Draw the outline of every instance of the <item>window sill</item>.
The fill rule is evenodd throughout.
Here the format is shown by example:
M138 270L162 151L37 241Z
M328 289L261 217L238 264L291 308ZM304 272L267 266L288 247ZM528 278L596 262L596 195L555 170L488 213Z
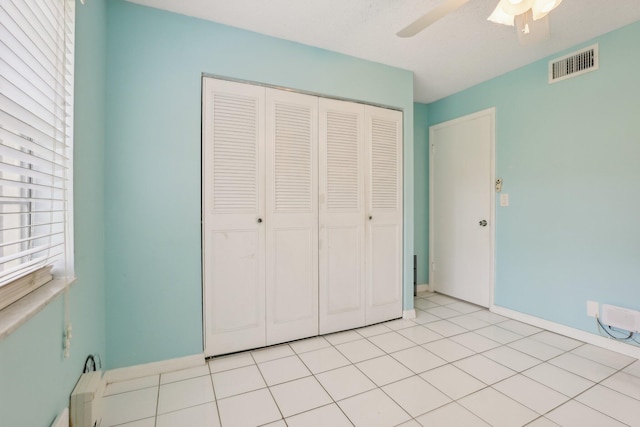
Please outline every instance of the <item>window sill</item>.
M0 311L0 339L5 338L34 316L43 309L68 287L72 285L75 279L68 283L63 279L54 279L10 305Z

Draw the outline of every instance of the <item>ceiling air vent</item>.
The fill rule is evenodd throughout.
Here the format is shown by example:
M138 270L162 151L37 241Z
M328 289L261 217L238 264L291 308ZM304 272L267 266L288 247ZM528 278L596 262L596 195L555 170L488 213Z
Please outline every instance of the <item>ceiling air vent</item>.
M562 80L592 71L597 70L599 66L598 44L596 44L581 50L551 61L549 61L549 83L553 83Z

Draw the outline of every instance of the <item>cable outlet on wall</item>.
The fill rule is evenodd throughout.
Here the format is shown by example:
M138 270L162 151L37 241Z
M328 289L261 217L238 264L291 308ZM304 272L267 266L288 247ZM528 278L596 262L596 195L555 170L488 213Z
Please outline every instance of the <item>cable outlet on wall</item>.
M591 317L598 317L599 315L599 306L598 302L592 301L587 301L587 315Z
M607 326L618 328L627 331L635 333L640 332L640 311L633 310L621 307L614 306L603 303L601 320Z

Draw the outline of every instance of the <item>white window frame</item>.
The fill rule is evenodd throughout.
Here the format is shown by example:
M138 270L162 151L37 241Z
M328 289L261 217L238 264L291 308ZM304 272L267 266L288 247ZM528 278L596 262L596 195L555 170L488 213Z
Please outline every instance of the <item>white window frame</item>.
M0 28L4 39L0 45L2 56L0 102L0 338L15 326L16 317L24 319L35 310L42 307L74 281L73 236L73 109L75 22L75 0L8 0L1 5ZM28 206L27 213L15 213L20 206ZM46 283L50 283L47 288L34 292ZM7 323L6 318L11 316L12 322Z

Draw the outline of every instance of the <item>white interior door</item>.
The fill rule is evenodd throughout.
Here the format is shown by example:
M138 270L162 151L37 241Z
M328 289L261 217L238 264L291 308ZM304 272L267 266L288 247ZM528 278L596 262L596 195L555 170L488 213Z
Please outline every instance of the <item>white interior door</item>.
M266 236L266 297L267 345L318 335L318 174L317 161L318 139L318 97L267 88L266 93L266 151L267 155L266 170L267 197Z
M486 307L492 303L494 206L494 121L495 113L492 109L430 127L431 152L430 157L430 205L431 267L430 280L436 291Z
M365 247L364 210L364 107L358 104L320 98L319 103L319 145L320 193L319 197L320 233L320 269L319 273L320 287L319 299L320 307L320 333L324 334L365 325L364 252Z
M264 88L205 78L203 84L203 247L205 355L212 356L265 345L265 226L258 220L264 217Z
M402 202L402 112L366 105L365 112L366 169L365 173L366 217L366 279L367 283L366 312L366 325L396 318L402 317Z

